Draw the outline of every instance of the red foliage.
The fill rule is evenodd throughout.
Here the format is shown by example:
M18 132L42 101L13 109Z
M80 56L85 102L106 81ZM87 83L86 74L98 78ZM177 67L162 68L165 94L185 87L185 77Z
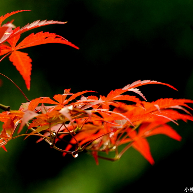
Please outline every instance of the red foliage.
M53 43L59 43L68 45L78 49L78 47L71 43L67 40L61 36L57 35L53 33L45 32L40 32L35 34L33 33L31 34L25 38L18 44L16 43L19 41L20 37L21 34L32 29L43 26L53 24L64 24L67 22L53 21L54 20L48 21L45 20L41 21L39 20L27 25L21 28L19 27L15 28L15 26L11 23L13 22L9 22L1 26L2 22L7 18L12 15L19 12L26 11L30 11L28 10L19 10L21 11L16 11L5 15L0 17L0 56L5 55L1 60L10 54L9 59L20 73L25 81L27 88L30 89L30 80L32 65L31 63L32 61L28 54L23 52L19 51L18 50L42 44ZM14 27L15 29L13 30Z
M84 91L76 93L70 93L70 89L65 89L63 94L57 94L51 99L48 97L41 97L29 101L25 95L21 90L11 79L0 73L2 75L10 80L22 93L28 101L20 106L19 110L12 110L8 107L0 104L1 109L6 110L0 114L0 121L4 123L0 136L0 146L6 151L5 146L9 141L18 137L23 136L26 138L33 135L39 136L38 142L44 140L53 148L63 153L63 155L70 154L74 157L77 157L78 153L85 150L91 153L98 165L98 158L110 160L118 160L131 146L138 151L152 164L154 163L148 142L146 138L153 135L162 134L166 135L176 140L180 141L182 137L167 123L172 122L177 123L176 121L180 119L184 121L188 120L193 121L193 116L189 113L187 109L193 109L186 104L193 103L193 100L185 99L174 99L170 98L162 99L152 102L147 102L145 97L137 87L149 84L160 84L168 86L176 90L174 87L168 84L149 80L137 81L122 88L112 91L106 96L82 96L94 91ZM33 33L28 36L18 43L21 34L31 29L46 25L55 24L65 24L65 22L55 21L36 21L21 28L13 26L12 21L2 25L4 20L13 14L28 10L19 10L0 17L0 56L4 55L0 61L8 55L10 60L24 78L27 88L30 89L30 78L32 65L32 61L28 54L20 51L21 49L42 44L53 43L59 43L68 45L78 49L79 48L62 37L53 33L45 32ZM115 151L115 158L101 156L98 152L104 152L107 154L111 151ZM129 90L141 96L144 100L125 94ZM58 147L59 142L63 142L64 148ZM125 145L121 152L119 146ZM25 125L27 130L23 132Z
M117 160L123 155L128 148L132 147L139 151L152 165L154 162L148 142L146 138L153 135L162 134L166 135L176 140L180 141L182 137L166 123L172 122L177 123L176 121L180 119L185 121L189 120L193 121L193 117L189 113L186 108L191 108L185 103L193 103L193 100L183 99L174 99L170 98L162 99L152 102L143 101L134 96L126 95L122 95L126 92L131 91L136 92L145 98L142 94L136 87L148 84L162 84L176 89L168 84L149 80L147 81L138 81L121 89L117 89L109 93L107 97L103 96L98 97L96 96L84 96L82 95L92 91L86 91L75 93L70 93L70 89L64 90L64 94L58 94L53 97L56 100L53 100L48 97L43 97L37 98L29 102L22 104L19 110L15 111L8 111L0 113L0 121L4 122L2 131L0 137L2 148L10 140L20 136L28 136L36 135L41 138L37 142L44 140L49 143L51 147L64 153L62 155L71 154L76 157L80 151L85 149L92 154L98 164L98 157L110 160ZM115 150L115 158L103 157L97 154L100 152L109 152ZM64 149L57 147L58 141L64 141ZM28 126L25 134L20 134L24 125ZM119 152L118 147L126 143L126 146ZM80 97L79 101L76 97ZM121 102L123 100L128 102ZM17 135L15 135L17 129Z

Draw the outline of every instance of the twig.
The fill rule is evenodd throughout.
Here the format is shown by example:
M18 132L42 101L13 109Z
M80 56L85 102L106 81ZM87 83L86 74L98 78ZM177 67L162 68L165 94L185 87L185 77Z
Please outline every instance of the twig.
M0 104L0 109L4 110L5 111L10 111L10 106L5 106L7 105Z
M28 102L30 102L30 101L24 93L20 88L15 82L5 75L1 73L0 74L1 75L3 76L12 82L19 90Z

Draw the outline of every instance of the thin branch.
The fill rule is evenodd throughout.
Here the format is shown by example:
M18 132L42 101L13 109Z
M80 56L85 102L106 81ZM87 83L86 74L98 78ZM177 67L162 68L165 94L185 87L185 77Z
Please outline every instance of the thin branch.
M10 111L10 106L5 106L7 105L0 104L0 109L2 109L4 111Z
M116 156L118 160L118 157L120 159L123 154L131 147L134 141L132 142L125 147L125 148Z
M119 157L112 158L104 157L99 155L96 157L103 159L111 161L116 161L120 159Z
M15 82L5 75L1 73L0 74L1 75L3 76L12 82L19 90L28 102L30 102L30 101L24 93L20 88Z

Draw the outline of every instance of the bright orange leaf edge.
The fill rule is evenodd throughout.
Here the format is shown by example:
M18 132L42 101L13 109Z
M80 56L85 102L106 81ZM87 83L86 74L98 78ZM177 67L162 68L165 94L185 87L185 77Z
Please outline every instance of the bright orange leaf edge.
M77 49L79 49L79 48L61 36L54 34L56 33L43 32L39 32L35 34L33 33L28 36L25 38L19 43L18 43L21 34L32 29L43 26L53 24L65 24L66 22L55 21L51 20L49 21L45 20L41 21L40 20L32 22L31 24L28 24L21 28L20 27L16 27L11 23L14 21L8 22L2 26L2 22L9 17L14 14L25 11L31 11L29 10L18 10L20 11L16 11L9 13L5 14L5 15L0 17L0 56L3 56L0 61L9 55L9 59L20 73L22 76L25 82L26 86L28 90L30 89L30 85L32 65L31 63L32 61L28 54L24 52L18 51L19 50L30 47L35 46L42 44L53 43L59 43L68 45L73 47Z
M42 97L34 99L29 102L22 104L18 110L5 111L0 114L0 121L3 122L3 128L0 137L0 146L5 149L5 145L11 140L21 136L29 137L35 135L40 137L37 142L44 140L53 148L63 153L63 155L70 154L76 157L80 151L87 150L93 157L98 165L98 158L110 160L117 160L131 147L137 150L150 164L154 164L154 160L151 154L147 137L159 134L163 134L180 142L181 137L168 123L173 122L178 125L177 120L189 121L193 121L193 116L189 113L188 109L192 109L187 103L193 103L193 100L185 99L162 98L152 102L146 101L144 96L137 87L149 84L160 84L168 86L176 90L173 86L161 82L146 80L141 81L139 80L120 89L113 90L106 96L98 96L93 95L85 96L94 91L84 91L76 93L71 93L69 89L65 89L63 94L57 94L52 99L48 97ZM124 94L128 92L133 92L138 93L140 97ZM115 151L115 158L108 157L108 152ZM101 152L107 153L107 157L101 156ZM124 148L119 149L123 144ZM25 127L27 131L23 132Z

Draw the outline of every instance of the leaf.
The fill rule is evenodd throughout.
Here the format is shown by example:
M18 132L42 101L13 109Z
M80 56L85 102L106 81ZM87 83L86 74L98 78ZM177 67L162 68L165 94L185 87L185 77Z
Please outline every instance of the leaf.
M146 100L145 96L141 93L139 89L135 88L137 87L148 84L160 84L168 86L174 89L174 90L178 90L169 84L164 83L155 81L147 80L142 80L144 81L139 80L137 81L136 81L131 84L126 85L126 86L121 89L117 89L113 91L113 90L106 96L108 97L101 96L101 99L107 101L114 100L118 97L125 92L130 91L134 92L138 94L144 99ZM133 102L139 102L136 97L135 99L133 96ZM124 99L118 99L121 100L126 100Z
M124 114L113 111L110 111L106 109L94 109L93 112L100 112L98 113L103 112L109 114L110 117L110 114L114 114L117 115L117 119L119 120L119 119L123 118L128 121L132 126L133 124L130 119L126 116Z
M17 133L20 133L23 127L28 121L37 116L38 116L38 114L32 111L26 111L23 116L21 120L21 123Z
M0 43L4 38L8 39L7 38L3 36L8 35L9 35L7 31L7 30L10 28L6 26L4 27L0 27Z
M144 127L143 124L139 129L139 135L144 135L148 137L149 136L160 134L162 134L167 135L167 136L176 140L179 141L181 140L181 136L170 126L166 124L160 125L155 124L157 123L150 123L149 125Z
M12 51L17 50L16 45L18 41L19 40L21 35L19 33L18 35L11 38L7 40L7 41L12 49ZM13 30L13 34L14 33L20 29L18 26L17 28Z
M7 152L7 150L4 145L1 145L1 141L3 140L0 140L0 145L4 150L5 151Z
M6 151L7 151L4 145L6 145L8 141L12 139L12 136L14 132L15 127L14 124L13 120L10 118L8 118L7 121L5 121L3 125L3 129L0 135L0 147L1 147Z
M68 45L77 49L79 49L79 48L61 36L58 35L54 33L44 32L39 32L35 34L33 33L28 36L24 39L17 45L16 49L21 49L25 48L39 45L43 44L52 43L59 43Z
M26 138L25 139L31 135L33 135L45 130L46 130L51 126L49 125L42 125L44 126L40 126L35 129L35 130L28 134L30 135L26 136Z
M7 140L6 140L2 138L0 140L0 147L2 147L7 153L7 150L4 145L8 144L7 143Z
M129 84L121 89L126 90L130 90L130 89L138 87L143 85L152 84L160 84L165 85L169 87L175 89L173 90L178 90L176 88L169 84L156 81L146 80L140 81L142 80L139 80L134 82L131 84Z
M177 99L169 98L165 98L163 99L159 99L154 102L151 103L154 104L158 105L160 109L167 108L179 108L179 106L184 106L192 110L193 110L193 109L186 104L184 103L193 103L193 101L189 99Z
M12 50L10 46L7 46L7 45L2 45L0 46L0 57L1 55L5 55L3 58L0 59L1 62L3 58L4 58L11 53ZM6 54L6 55L5 54Z
M138 135L136 131L134 130L128 129L128 131L127 131L129 138L130 136L133 141L134 139L134 142L132 144L133 147L142 154L145 158L146 159L152 164L154 164L154 161L150 151L149 142L148 144L147 140Z
M20 37L20 35L15 36L8 40L9 43L11 47L7 46L2 47L0 55L11 53L10 57L9 58L12 63L13 61L13 65L15 65L17 70L19 71L25 81L28 91L30 88L30 79L32 66L31 62L32 62L31 58L29 57L27 53L22 52L18 51L17 50L29 47L34 46L41 44L52 43L59 43L68 45L74 47L78 49L75 45L71 43L67 40L62 37L57 35L53 33L45 32L46 33L40 32L36 34L32 34L27 37L21 42L16 46L17 43ZM18 29L13 30L16 31L18 31Z
M67 99L65 103L66 104L71 101L78 97L79 96L85 93L90 92L96 92L94 91L81 91L83 92L79 92L75 94L74 94Z
M7 139L11 138L14 130L14 123L12 119L10 117L3 125L3 130L1 134L1 137L5 138L3 139L9 138Z
M57 35L53 33L45 32L40 32L35 34L33 33L28 36L22 41L17 45L16 45L19 39L21 34L32 29L43 26L53 24L65 24L66 22L55 21L51 20L47 21L48 20L44 20L42 21L38 20L26 25L20 29L20 26L13 30L12 31L13 25L4 24L6 25L1 27L0 28L0 55L6 55L2 57L0 61L6 57L7 55L11 54L9 58L12 63L16 66L16 68L20 73L25 81L28 91L30 88L30 80L32 65L31 66L32 59L27 55L29 54L18 51L19 49L23 49L26 48L43 44L52 43L59 43L68 45L77 49L79 49L79 48L61 36ZM5 15L0 17L0 24L8 17L14 14L26 10L22 10L20 11L16 11ZM6 45L5 42L9 42L9 45Z
M0 27L2 23L2 22L9 17L14 14L25 11L31 11L29 10L17 10L19 11L14 11L10 13L5 14L5 15L0 17Z
M73 108L73 106L66 106L62 108L59 112L63 115L69 120L71 121L72 119L70 114L70 110L73 110L70 108Z
M147 159L150 163L151 164L153 165L154 164L154 160L151 154L149 144L146 139L140 138L142 139L135 140L135 141L132 146L138 151L146 158L144 159Z
M41 21L42 20L39 20L35 21L30 24L29 23L16 32L17 33L12 34L11 38L19 34L21 34L32 29L47 25L54 24L65 24L68 22L63 22L59 21L49 20L50 21L45 20Z
M8 40L8 39L13 33L12 28L16 28L15 27L12 23L12 22L12 21L5 24L1 27L0 28L0 44L3 43ZM16 13L26 11L31 11L29 10L18 10L20 11L16 11L9 13L8 12L5 16L1 16L0 19L0 27L2 23L6 18L7 18L12 15Z
M25 26L20 29L20 28L18 29L17 27L17 30L12 32L13 33L10 33L9 37L0 42L0 43L4 43L4 42L9 40L9 39L13 38L18 35L20 35L25 32L35 28L47 25L54 24L65 24L66 22L55 21L51 20L50 21L44 20L42 21L39 20L35 21L30 24L25 25Z
M61 104L63 104L67 96L67 94L57 94L56 96L55 94L53 98Z
M112 90L107 96L105 100L107 101L114 100L114 98L119 96L125 92L126 92L126 90L120 89L115 89L117 90Z
M28 91L30 88L30 83L31 77L30 79L31 74L32 64L31 65L32 60L31 59L28 55L27 53L22 52L18 51L14 51L9 57L10 60L16 68L20 73L25 81L25 83L27 87Z
M168 119L177 120L181 120L185 121L189 120L193 121L193 117L192 115L182 114L175 110L162 110L161 113L155 113L155 115L160 116L162 116L160 115L170 118Z
M92 151L92 153L91 153L95 160L97 166L98 164L99 166L98 156L98 152L96 151Z
M48 97L39 97L41 98L32 99L34 100L30 101L28 108L28 110L33 111L34 111L36 107L37 107L39 103L43 103L54 104L59 104Z

